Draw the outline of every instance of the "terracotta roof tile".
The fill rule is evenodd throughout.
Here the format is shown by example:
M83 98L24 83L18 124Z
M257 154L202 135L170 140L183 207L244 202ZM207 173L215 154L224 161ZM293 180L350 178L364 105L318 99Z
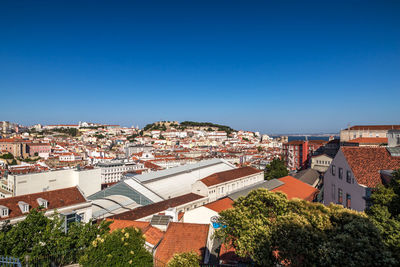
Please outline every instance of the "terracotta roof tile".
M350 126L352 127L345 129L348 130L388 130L395 129L400 130L400 125L357 125L355 126Z
M111 232L117 229L122 229L128 227L134 227L140 229L143 233L145 235L146 241L154 246L157 245L164 235L164 232L163 232L157 228L150 225L150 222L137 221L127 220L117 220L105 219L108 221L112 221L112 223L110 226L110 230Z
M49 191L19 196L1 199L0 200L0 206L6 206L9 210L9 217L0 218L0 221L27 215L21 212L21 210L18 204L19 200L29 204L29 209L40 207L37 199L40 198L44 199L48 201L48 207L46 210L58 209L59 208L87 202L85 198L77 187L71 187L67 188Z
M345 156L347 161L351 168L354 175L354 177L358 184L361 184L369 187L374 188L383 183L382 182L380 174L380 170L392 170L400 168L400 157L392 157L389 153L386 148L382 147L342 147L341 149Z
M260 170L250 167L243 167L241 168L235 169L221 172L215 173L204 178L199 181L202 181L206 186L210 186L218 184L237 179L243 177L262 172L264 171Z
M163 239L157 249L155 255L157 259L167 264L174 254L179 253L194 251L203 259L206 248L207 238L208 237L209 225L205 224L179 223L171 222L168 227Z
M358 137L360 138L353 139L348 141L348 142L355 143L372 144L377 144L388 143L388 138L370 137Z
M205 197L203 196L192 193L187 194L173 198L159 202L144 206L139 207L130 211L125 212L114 216L112 218L116 219L131 220L135 220L155 214L166 210L170 208L176 207Z
M284 184L278 187L271 190L273 192L281 192L286 194L288 198L288 199L297 198L305 200L312 201L316 195L317 193L318 195L319 190L295 178L291 176L287 176L277 179L285 183Z
M227 197L224 198L210 203L209 203L205 205L204 206L219 213L220 212L224 210L226 210L233 207L232 205L234 202L233 200Z

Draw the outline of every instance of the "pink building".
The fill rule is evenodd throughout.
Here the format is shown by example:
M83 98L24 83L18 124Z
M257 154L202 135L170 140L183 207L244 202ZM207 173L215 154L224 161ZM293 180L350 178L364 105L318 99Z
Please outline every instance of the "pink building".
M29 143L28 146L29 155L32 156L39 156L44 154L48 154L47 155L51 152L51 145L48 143Z

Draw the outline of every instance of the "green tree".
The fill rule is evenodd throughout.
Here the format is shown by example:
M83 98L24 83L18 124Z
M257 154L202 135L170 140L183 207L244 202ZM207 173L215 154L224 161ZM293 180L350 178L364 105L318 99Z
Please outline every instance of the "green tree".
M45 265L49 264L48 260L51 256L53 261L60 265L72 263L76 263L83 250L99 235L109 232L109 223L94 224L90 223L73 223L69 225L69 231L65 233L63 225L63 221L60 216L56 214L50 218L45 217L43 211L32 209L24 220L14 225L5 224L0 231L0 255L7 255L17 257L24 260L27 255L30 261L36 264Z
M86 250L84 255L81 257L80 262L83 266L152 266L153 261L151 253L146 250L144 246L145 244L145 239L139 229L130 227L128 228L116 230L111 233L102 235L97 237Z
M400 169L393 172L393 176L390 182L387 186L380 186L372 193L371 198L372 205L366 212L370 217L379 230L383 238L384 242L394 254L400 263Z
M199 267L200 258L198 254L196 252L192 251L191 252L187 252L174 254L173 258L168 262L168 267Z
M282 193L274 193L264 189L259 189L251 192L245 197L239 198L234 204L234 208L220 213L220 222L227 226L217 231L216 236L223 239L228 244L232 244L238 256L251 259L259 266L274 266L284 263L294 266L395 266L396 262L384 245L378 230L365 214L346 209L338 205L324 206L318 203L312 203L301 200L290 200Z
M0 155L0 158L5 159L14 159L14 158L13 154L9 153L4 153L6 154Z
M270 180L276 178L280 178L288 175L289 171L288 171L286 166L283 160L276 158L274 158L271 163L267 165L264 171L264 176L266 180Z

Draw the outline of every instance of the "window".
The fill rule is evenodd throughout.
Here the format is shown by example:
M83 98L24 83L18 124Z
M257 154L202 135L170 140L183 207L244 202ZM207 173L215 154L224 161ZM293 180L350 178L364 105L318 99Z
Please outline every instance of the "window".
M346 207L350 209L351 207L351 195L350 194L346 194Z
M339 179L342 179L343 177L343 168L339 168Z
M80 221L84 221L85 219L85 213L83 212L84 213L80 213L78 214L80 218Z
M337 166L333 165L332 166L331 172L334 177L336 174L336 167Z
M3 208L1 212L1 217L7 217L9 212L8 209L9 208Z
M348 183L351 183L351 171L347 171L346 180Z
M338 203L341 204L342 204L343 200L343 193L342 189L338 188Z

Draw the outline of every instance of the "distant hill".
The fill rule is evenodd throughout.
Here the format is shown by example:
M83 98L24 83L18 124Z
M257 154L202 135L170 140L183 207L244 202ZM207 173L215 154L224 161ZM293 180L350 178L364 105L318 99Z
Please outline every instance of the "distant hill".
M201 128L205 130L211 130L224 131L228 133L229 134L232 132L237 131L228 126L216 124L208 122L199 122L187 121L183 121L185 122L181 122L180 125L181 127L190 128L196 127Z
M162 122L157 122L149 124L146 125L143 130L146 131L158 130L165 131L171 128L175 128L179 130L192 129L196 129L208 131L225 131L228 135L229 133L237 131L226 125L221 125L213 123L207 122L202 122L186 121L179 123L175 121L160 121Z

